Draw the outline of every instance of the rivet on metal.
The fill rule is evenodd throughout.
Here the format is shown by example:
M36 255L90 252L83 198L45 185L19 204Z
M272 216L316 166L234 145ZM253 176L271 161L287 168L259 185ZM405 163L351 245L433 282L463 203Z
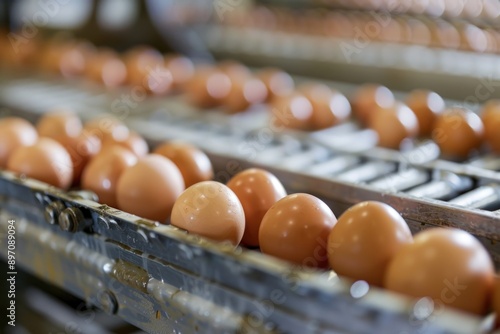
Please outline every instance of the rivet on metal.
M52 202L45 207L45 210L44 215L45 219L49 224L54 225L58 222L58 218L62 210L64 210L64 206L61 202L57 201L53 202Z
M97 297L97 301L98 305L97 305L100 309L109 314L115 314L118 310L118 303L115 296L114 295L111 291L105 290L99 293Z
M58 220L60 228L64 231L71 232L73 233L81 229L81 226L84 220L83 215L79 209L74 207L70 207L62 211L59 216Z

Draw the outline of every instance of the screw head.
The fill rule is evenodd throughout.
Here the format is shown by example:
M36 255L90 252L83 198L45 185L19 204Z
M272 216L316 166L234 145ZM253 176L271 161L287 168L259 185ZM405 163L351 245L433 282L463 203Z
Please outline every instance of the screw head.
M58 217L61 212L64 208L64 205L60 202L56 201L48 204L45 208L44 215L45 219L49 224L54 225L58 222Z
M69 207L71 208L67 208L60 213L58 220L60 228L64 231L71 232L73 233L77 231L83 221L83 215L79 209L74 207Z

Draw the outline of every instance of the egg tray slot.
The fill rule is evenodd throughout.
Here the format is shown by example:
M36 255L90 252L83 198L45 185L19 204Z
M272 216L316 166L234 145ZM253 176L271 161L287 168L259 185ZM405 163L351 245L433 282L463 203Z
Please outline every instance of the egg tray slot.
M16 255L17 265L81 298L111 314L115 314L132 324L151 333L183 332L252 333L358 333L419 332L424 328L426 333L479 333L489 327L491 319L477 317L450 310L442 310L422 316L415 311L415 301L374 287L360 286L339 278L332 271L324 272L293 266L255 251L211 242L184 232L174 227L139 218L86 199L86 193L72 192L66 193L37 181L18 177L8 172L0 172L0 232L7 233L8 220L15 219ZM6 259L7 238L0 238L0 254Z
M216 176L219 181L226 182L238 171L245 167L259 166L275 173L290 192L307 192L318 196L330 203L338 216L348 207L362 200L379 200L394 206L408 222L413 232L432 226L448 226L460 228L473 234L487 247L498 269L500 265L500 172L500 157L487 154L482 154L463 162L441 161L437 147L432 141L415 142L412 149L402 152L375 147L375 138L371 130L362 130L352 123L343 124L327 130L310 134L297 132L285 131L274 133L267 128L269 113L262 108L230 116L219 110L201 112L187 105L181 96L147 99L126 114L125 121L130 127L144 136L152 147L165 140L183 140L193 143L207 152L218 172ZM1 83L0 100L4 104L34 121L51 106L67 105L77 111L83 119L91 119L109 111L109 107L123 92L104 95L100 89L92 90L87 86L56 80L26 77ZM22 104L27 93L37 97L38 108ZM352 85L334 83L334 87L346 93L353 89ZM81 101L72 97L82 95L87 97Z

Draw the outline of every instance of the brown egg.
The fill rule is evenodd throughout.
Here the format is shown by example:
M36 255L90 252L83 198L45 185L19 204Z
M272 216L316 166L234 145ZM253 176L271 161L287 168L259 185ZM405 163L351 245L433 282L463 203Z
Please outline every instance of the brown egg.
M351 103L353 112L359 122L364 125L368 124L372 115L377 113L379 109L387 109L392 107L395 103L395 99L393 94L387 87L373 84L365 84L357 90L351 99Z
M41 49L39 58L38 62L38 66L42 71L46 72L55 73L59 73L60 69L60 59L65 47L67 41L56 38L47 41Z
M205 153L191 144L179 142L169 142L161 145L156 148L153 153L161 155L169 159L179 168L184 180L186 188L194 184L199 182L211 180L214 175L213 167L209 159Z
M488 47L487 52L494 53L498 53L500 50L500 31L498 31L492 28L486 28L488 29L484 30L487 35L488 41Z
M234 192L223 184L215 181L203 181L190 187L183 192L176 201L172 210L171 220L171 224L194 234L200 235L216 241L228 241L237 246L242 238L245 228L245 215L241 204Z
M133 166L125 170L120 177L118 183L116 190L118 207L122 210L139 216L145 218L165 223L170 216L173 205L175 201L184 190L184 182L181 173L172 161L162 156L155 154L151 154L142 158Z
M190 59L183 56L177 55L170 55L165 58L165 66L170 72L172 76L172 81L174 88L182 88L193 76L195 72L195 68L193 63Z
M271 125L274 127L284 127L292 129L296 129L305 130L310 129L312 125L313 107L310 101L303 95L298 93L291 94L293 95L278 98L274 100L271 109L272 114L271 119Z
M243 77L247 77L251 75L251 73L247 66L239 62L232 60L226 60L217 64L217 68L227 75L230 79Z
M171 72L163 65L159 65L150 71L145 75L146 79L144 80L143 85L147 92L156 95L165 95L171 91L173 86L173 80Z
M488 40L487 36L483 30L474 25L470 24L465 24L460 27L461 28L460 32L462 41L461 45L463 49L478 52L483 52L487 50L488 46Z
M401 43L404 37L403 34L403 28L399 21L394 19L391 19L383 23L381 31L379 36L378 36L381 40L394 43ZM369 26L365 26L365 29L370 29ZM369 20L368 23L372 22L372 20Z
M137 158L131 151L119 146L112 146L107 149L107 151L97 155L87 164L83 172L81 185L83 189L90 190L97 194L100 203L116 208L118 207L116 197L118 180L124 171L137 163Z
M125 65L116 52L111 49L103 48L90 57L87 63L85 74L87 78L96 82L104 84L107 87L115 87L123 85L127 77L127 74Z
M134 132L129 132L128 136L123 140L117 140L110 138L106 138L103 142L103 148L110 146L118 145L128 149L138 157L142 157L148 154L149 150L148 144L141 136Z
M464 5L462 16L466 18L467 19L473 19L478 17L481 13L483 9L483 2L485 1L479 0L468 0L463 3L463 7Z
M73 141L79 136L82 130L82 123L78 116L72 112L67 110L57 110L48 113L41 117L37 123L36 127L40 137L46 137L54 139L65 146L68 145L72 145Z
M88 60L90 59L95 52L95 48L89 42L85 42L77 41L77 42L65 44L59 51L59 58L58 65L60 73L65 77L73 77L82 75L85 71Z
M0 57L7 63L20 69L36 65L39 52L40 47L41 49L41 41L37 38L24 38L22 32L12 32L4 41L5 44L2 45L2 54Z
M484 125L484 137L486 142L495 153L500 153L500 100L490 100L483 106L481 115L482 121Z
M101 116L86 123L84 129L88 131L99 138L103 143L107 141L125 141L129 136L130 132L127 126L120 121L116 118L112 116Z
M127 83L132 86L143 86L148 80L149 75L151 72L164 67L164 60L162 54L158 51L152 48L145 46L138 46L127 51L123 58L127 71Z
M224 98L231 92L231 81L228 76L218 69L207 67L203 67L198 69L193 77L186 86L186 91L189 102L200 108L210 108L219 105Z
M500 325L500 276L496 275L494 280L494 284L492 302L493 311L495 312L496 318L497 327L499 327Z
M61 144L54 140L49 138L40 138L36 143L30 146L18 147L11 155L7 164L7 169L19 174L24 175L63 189L67 189L71 184L73 180L73 167L70 155Z
M327 35L343 37L351 37L354 32L353 25L350 19L342 12L332 11L327 13L325 21L325 34Z
M263 217L259 231L259 244L262 252L303 266L324 268L328 267L327 246L328 237L337 220L330 208L321 200L309 194L298 193L284 197L273 205Z
M436 307L449 306L480 315L484 315L488 308L488 303L492 292L494 276L494 268L493 263L488 253L478 240L468 233L457 229L432 228L417 234L414 238L414 243L406 245L398 252L389 265L384 281L386 289L416 297L428 297L432 298Z
M231 89L228 95L224 98L222 102L224 106L229 113L235 113L247 110L250 106L264 102L267 96L267 88L261 80L248 76L241 76L239 77L235 76L231 78Z
M392 107L379 109L371 118L368 127L374 130L378 136L378 145L385 148L399 149L404 139L415 137L418 133L418 121L413 111L404 104L400 102L396 102Z
M235 175L227 184L227 185L236 195L240 201L244 210L245 216L245 232L241 241L243 245L252 246L259 246L259 230L263 217L271 207L279 200L287 195L286 191L280 181L272 174L264 170L256 168L252 168L243 171Z
M321 84L310 84L301 86L298 90L308 98L311 103L313 108L313 112L311 121L313 130L318 130L324 129L338 124L349 118L351 111L351 107L346 97L340 92L332 90L328 86Z
M440 148L442 154L447 157L463 159L468 157L473 150L479 149L481 144L484 132L484 127L481 120L478 115L469 110L457 107L448 109L436 119L432 136L433 140L437 143Z
M45 41L42 46L38 60L38 65L41 70L57 74L61 74L61 60L64 54L67 54L69 50L73 48L77 45L78 41L66 34L60 33ZM84 69L85 65L85 60L80 52L72 52L69 57L66 57L66 68L70 64L74 65L76 69Z
M92 157L96 155L100 152L102 143L100 139L96 136L86 130L84 130L73 140L68 141L63 145L67 151L70 155L72 161L73 167L73 184L76 185L79 183L83 170Z
M371 284L382 286L385 272L391 260L403 246L412 242L412 234L404 219L400 216L398 212L388 205L380 202L369 201L356 204L342 214L330 234L328 241L328 255L331 268L339 275L348 277L355 280L363 280Z
M288 95L292 93L294 88L294 81L292 77L287 73L278 69L272 68L265 68L257 73L256 75L265 85L268 91L267 98L267 102L271 101L277 97L282 97Z
M446 21L442 20L434 20L430 25L431 32L433 41L432 44L438 47L442 47L455 49L459 47L461 42L461 38L459 33L456 27L450 23Z
M414 112L416 117L417 117L419 129L419 135L425 136L426 135L430 135L432 131L436 117L444 112L445 108L445 103L441 96L434 92L425 90L413 90L407 97L405 103Z
M407 42L415 44L424 45L430 45L432 38L431 32L428 26L424 24L421 20L415 19L405 19L406 23L408 26L409 32Z
M38 135L34 126L24 119L16 117L8 117L0 119L0 168L4 168L7 164L8 159L14 151L20 147L29 146L35 144L38 139Z
M75 40L63 34L57 35L44 43L44 47L39 50L38 65L42 70L54 73L61 74L66 77L71 77L78 76L84 73L88 59L91 58L95 51L95 48L89 43Z

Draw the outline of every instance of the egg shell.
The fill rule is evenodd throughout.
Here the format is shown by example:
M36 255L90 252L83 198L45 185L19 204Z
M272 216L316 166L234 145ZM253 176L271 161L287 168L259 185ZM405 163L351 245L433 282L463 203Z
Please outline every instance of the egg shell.
M387 87L373 84L365 84L358 89L350 99L352 110L357 119L360 123L365 125L369 123L372 116L377 113L379 109L388 109L396 102L393 94Z
M194 234L200 235L216 241L228 241L237 246L242 238L245 228L245 216L242 205L234 192L223 184L215 181L205 181L196 184L186 189L179 197L176 201L173 208L171 218L171 224Z
M273 205L263 217L259 231L259 244L262 252L305 267L317 267L324 268L328 267L327 247L328 237L337 220L330 208L321 200L309 194L299 193L284 197Z
M264 102L267 96L267 89L263 82L256 78L249 76L245 76L241 77L231 77L231 89L229 93L222 101L222 102L228 113L235 113L247 110L250 106Z
M490 100L483 106L481 116L484 126L484 138L494 153L500 153L500 100Z
M270 121L272 127L279 128L287 128L301 130L306 130L310 129L312 125L313 107L310 101L303 95L299 93L293 93L292 95L278 98L274 100L271 106L271 111L272 115Z
M77 186L80 181L82 173L85 167L92 157L96 155L100 152L102 143L98 137L87 131L84 130L73 140L68 141L63 145L70 155L73 165L73 184Z
M89 58L93 55L95 51L95 47L88 42L80 41L75 41L75 42L64 44L59 51L59 55L58 66L59 71L63 76L68 78L80 76L80 75L84 74Z
M118 207L122 210L141 217L165 223L170 216L173 205L175 201L184 190L184 182L181 174L179 170L172 161L160 155L155 154L151 154L141 158L134 166L126 169L122 174L119 179L116 191Z
M363 280L373 285L382 286L386 270L391 260L403 246L412 242L412 234L404 219L390 206L384 203L372 201L365 201L352 206L339 217L329 236L328 243L328 255L331 268L339 275L348 277L355 280Z
M212 67L199 67L195 74L186 86L186 90L187 98L191 104L201 108L210 108L219 105L226 96L230 93L231 87L231 79L222 71Z
M277 97L280 97L288 95L292 93L294 89L295 84L293 78L287 73L281 70L274 68L265 68L256 73L256 77L260 79L265 85L268 91L266 102L270 102Z
M368 127L374 130L378 136L378 145L385 148L399 149L402 143L405 139L415 137L418 133L418 120L413 111L404 104L396 101L391 107L378 109L371 117L369 121Z
M241 242L245 245L250 246L259 246L259 231L262 220L267 211L279 200L287 195L286 190L278 179L272 174L264 170L256 168L250 168L235 175L227 184L227 185L236 195L240 201L244 210L245 216L245 231Z
M110 137L106 138L103 142L103 147L113 146L116 145L121 146L128 149L138 157L142 157L149 153L149 148L147 142L140 135L135 132L129 132L128 136L123 140L116 140Z
M135 165L138 159L131 151L119 146L112 146L105 151L95 156L86 166L82 174L81 188L92 191L99 197L99 203L105 204L115 208L118 207L116 196L118 180L122 174L126 169Z
M338 124L346 120L351 115L351 107L349 102L343 94L337 91L331 89L327 86L323 84L313 84L315 83L301 86L297 89L311 102L313 108L313 112L311 120L311 125L314 130L321 130Z
M16 117L8 117L0 119L0 169L5 167L10 156L16 149L20 147L33 145L38 139L38 135L34 126L24 119Z
M227 75L229 77L232 79L244 77L247 77L251 75L251 73L247 66L239 62L232 60L226 60L222 61L217 64L217 68Z
M211 180L214 176L214 171L210 160L206 154L195 146L187 143L179 142L169 142L158 146L153 153L161 155L171 160L179 168L184 180L186 188L196 183Z
M145 79L143 82L143 86L148 93L160 96L164 96L171 92L173 85L173 78L171 72L165 65L161 64L153 68L145 74Z
M465 159L475 150L480 148L484 134L484 126L478 115L468 109L458 108L449 108L437 118L434 127L432 134L432 138L440 148L442 155L448 158L457 159Z
M425 136L431 134L437 115L442 114L445 109L445 103L441 96L434 92L423 90L413 90L407 97L405 101L406 105L414 112L416 117L417 117L419 129L419 135Z
M73 166L70 155L62 145L53 139L47 138L40 138L34 145L21 147L17 148L11 155L7 164L7 169L16 173L22 175L44 182L59 188L66 189L70 186L73 180Z
M456 49L460 46L461 40L460 34L457 29L454 25L444 20L435 20L435 22L431 23L430 27L432 38L432 42L435 46L448 48L452 49Z
M36 125L37 130L40 137L46 137L54 139L65 146L68 145L79 136L82 130L82 123L78 116L71 111L62 109L57 109L59 110L51 111L40 118Z
M106 48L102 48L89 58L87 64L85 71L85 76L89 79L96 82L104 84L107 87L116 87L124 84L127 77L126 67L124 63L120 58L116 52L111 49Z
M119 120L113 116L109 116L105 115L94 119L86 123L84 129L90 133L96 136L101 140L103 144L108 141L125 141L129 136L130 132L127 126L125 125Z
M384 281L384 285L387 289L415 297L431 297L436 307L447 306L483 316L488 309L488 303L493 291L494 275L494 268L493 263L488 253L481 243L470 234L462 230L447 228L432 228L415 234L414 242L403 247L392 260L388 267Z
M147 83L148 73L158 68L164 68L164 60L161 53L153 48L142 45L133 48L126 52L123 57L123 60L127 69L127 85L143 87Z
M165 58L165 66L170 72L172 76L172 83L175 88L182 88L193 76L195 72L195 67L192 61L188 58L183 56L177 55L167 55Z
M494 284L492 300L492 306L494 313L495 311L497 328L500 327L500 276L496 275L494 280Z

